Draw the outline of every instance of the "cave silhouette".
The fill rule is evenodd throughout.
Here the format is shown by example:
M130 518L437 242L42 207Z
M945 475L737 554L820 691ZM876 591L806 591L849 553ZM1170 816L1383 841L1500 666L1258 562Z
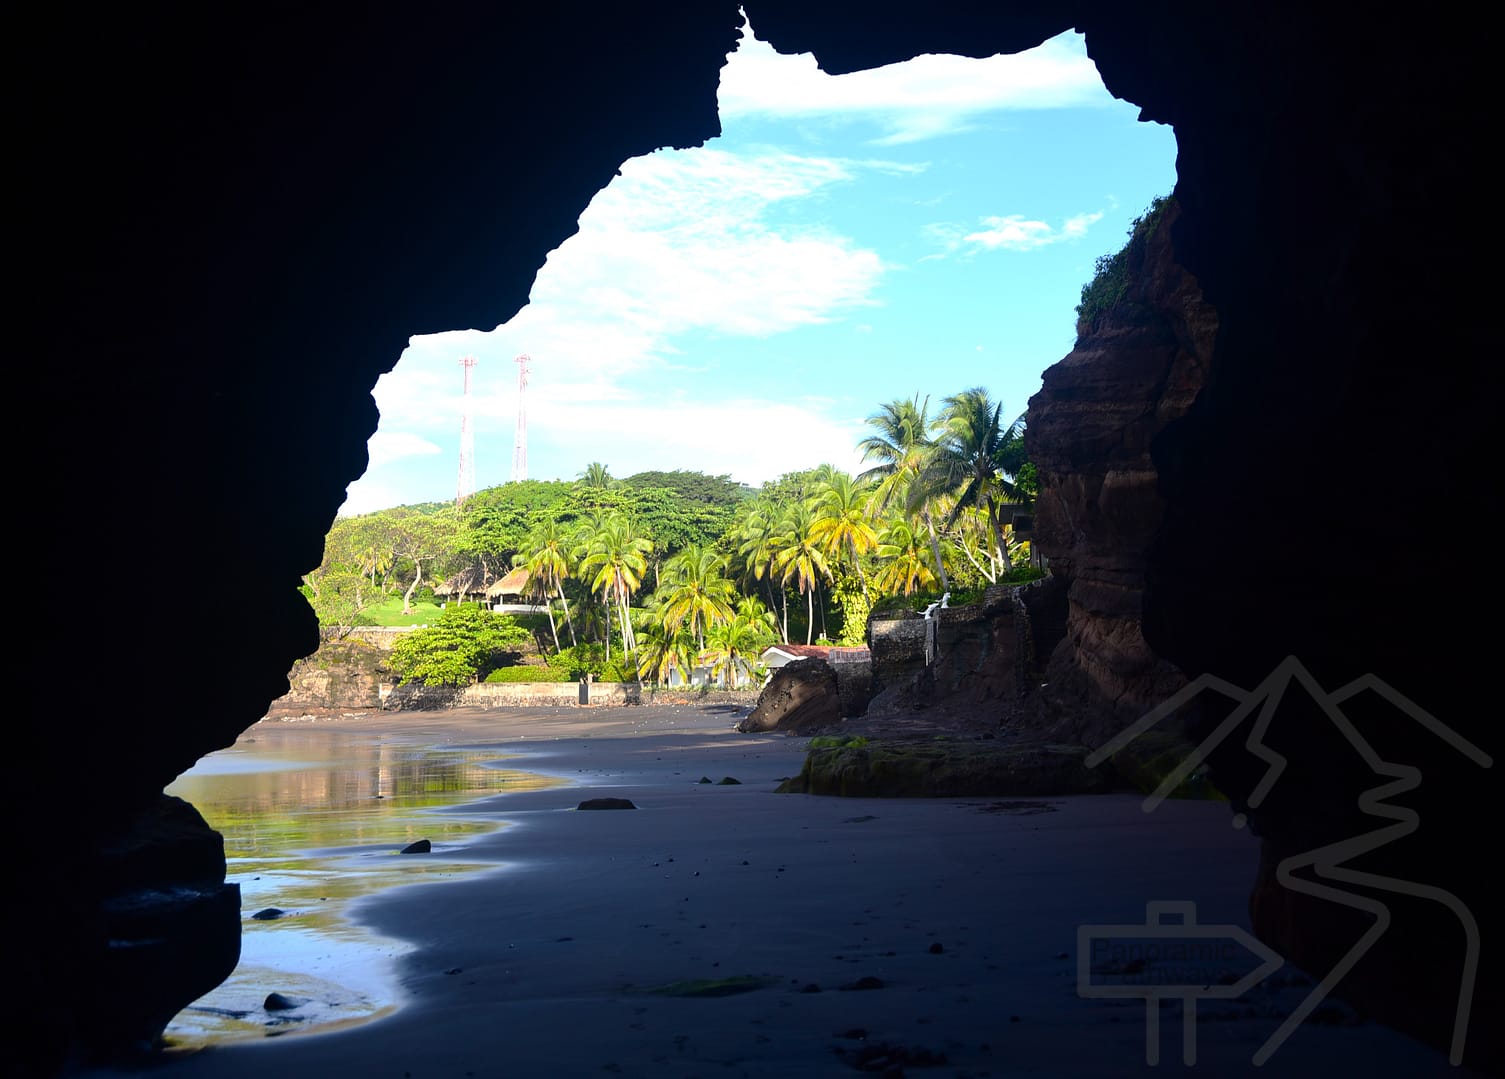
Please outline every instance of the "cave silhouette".
M20 729L17 859L30 887L15 919L30 1009L21 1039L41 1075L130 1046L234 966L239 926L216 835L161 790L203 755L230 744L285 691L287 670L318 643L313 616L298 592L378 423L370 389L414 334L499 325L526 303L533 275L624 159L718 135L717 78L743 19L737 2L685 0L641 5L312 8L109 8L36 12L17 46L12 258L21 287L11 445L19 522L41 521L41 534L12 536L41 622L19 621L13 723ZM1020 51L1078 29L1109 90L1177 133L1176 256L1199 282L1221 325L1207 387L1153 445L1167 516L1152 554L1145 603L1145 637L1171 663L1249 687L1294 654L1329 688L1371 672L1492 754L1498 753L1488 533L1500 485L1483 438L1501 398L1490 343L1488 37L1444 8L1333 11L1175 2L1133 6L1088 0L999 5L743 0L760 38L841 74L934 52L978 56ZM1443 838L1392 854L1389 871L1449 888L1479 912L1485 943L1475 1016L1500 1014L1486 780L1437 747L1415 805ZM1446 1048L1456 980L1430 963L1415 931L1351 976L1343 991L1383 1021ZM1260 831L1270 852L1295 849L1352 810L1321 798L1325 743L1314 739L1302 771L1310 781L1269 808ZM1256 928L1287 956L1321 966L1335 915L1265 896ZM210 882L187 907L137 911L124 931L112 896ZM1470 1060L1499 1067L1499 1026L1480 1019L1469 1033ZM174 939L126 958L108 944L123 931ZM60 791L42 764L65 755L88 781ZM1235 799L1259 780L1232 762Z

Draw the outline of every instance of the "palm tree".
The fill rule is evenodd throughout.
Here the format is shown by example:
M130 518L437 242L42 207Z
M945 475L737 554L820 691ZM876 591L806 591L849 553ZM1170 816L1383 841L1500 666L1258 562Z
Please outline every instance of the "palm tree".
M762 500L754 502L744 518L737 533L738 553L747 569L755 580L766 580L770 605L781 610L784 629L783 637L787 640L787 596L782 604L776 603L773 593L773 582L776 575L771 568L775 549L775 541L779 533L778 525L783 513L782 508ZM781 582L780 593L785 593Z
M950 591L950 585L931 511L929 493L922 478L934 447L931 438L927 396L923 401L917 396L911 400L896 399L881 406L878 412L868 417L866 422L876 432L857 443L864 460L878 462L858 476L860 480L877 484L870 504L876 513L882 513L895 503L903 507L907 517L917 511L926 524L934 563L943 591Z
M663 621L672 632L683 625L688 627L700 647L704 647L707 626L730 621L733 616L732 604L736 596L735 585L724 575L729 562L728 557L709 548L693 544L684 548L665 563L664 570L665 581L661 586L667 593L663 603Z
M520 552L514 559L514 565L522 565L528 570L530 587L536 582L547 598L549 588L553 590L560 600L573 646L578 645L568 603L563 590L563 581L571 576L570 538L558 521L548 520L537 525L527 538L524 552ZM557 650L560 646L550 603L548 610Z
M636 644L628 609L631 596L639 587L647 567L647 557L653 550L653 542L639 533L630 519L624 514L616 513L607 518L600 532L590 539L586 555L579 566L582 576L594 574L591 581L591 590L600 593L609 606L614 603L622 632L624 649L629 653L635 650ZM609 660L610 634L608 618L607 655Z
M1019 491L1002 472L1003 463L1012 457L1022 437L1023 416L1006 427L1000 424L1001 403L994 402L986 389L977 386L944 399L944 408L936 424L935 450L925 471L931 489L955 492L956 501L944 525L949 528L962 510L973 506L986 513L1001 564L1006 568L1008 563L1007 546L1002 527L1000 503L1021 500Z
M792 576L796 580L797 588L807 599L807 645L813 637L814 611L814 595L820 579L832 580L832 575L825 556L824 546L812 533L814 515L803 502L794 502L788 508L779 525L779 533L773 541L774 553L771 566L782 582L787 583Z
M707 633L707 640L699 658L700 664L709 667L712 679L721 675L729 688L737 688L739 671L752 668L748 657L757 653L769 640L769 633L765 623L738 617L711 627Z
M607 465L598 461L590 463L577 477L580 483L587 488L607 489L617 486L618 481L610 475Z
M644 625L639 645L637 671L639 679L647 678L663 685L670 680L673 671L678 670L688 685L695 663L695 641L685 627L674 629L667 626L660 610L653 612Z
M736 603L735 618L762 626L770 640L778 639L779 624L774 614L756 597L743 597Z
M832 470L820 484L811 500L815 516L811 526L812 537L833 557L848 556L857 573L864 597L868 596L866 578L860 558L877 546L877 534L869 522L867 514L867 495L860 483L844 472Z
M885 594L901 594L908 596L917 591L934 586L937 577L926 562L925 539L903 519L892 522L882 533L877 551L882 564L875 576L875 585Z

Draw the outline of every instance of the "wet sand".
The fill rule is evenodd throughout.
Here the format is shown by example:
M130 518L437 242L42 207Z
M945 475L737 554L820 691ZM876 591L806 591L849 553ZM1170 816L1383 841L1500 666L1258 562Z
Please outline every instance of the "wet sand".
M1202 1000L1192 1031L1196 1064L1186 1068L1180 1004L1160 1005L1160 1065L1146 1063L1146 1009L1142 1000L1089 998L1078 993L1078 927L1143 924L1150 901L1191 902L1199 922L1247 927L1245 903L1255 864L1255 839L1233 829L1223 803L1169 802L1147 816L1133 795L1043 799L843 799L773 793L801 764L806 739L735 733L738 710L669 706L601 709L506 709L270 720L382 731L450 746L492 746L523 757L508 766L562 776L573 785L503 795L467 805L513 825L466 843L465 858L495 861L498 870L388 891L357 904L354 915L380 933L413 943L401 962L402 999L394 1015L343 1031L276 1037L168 1056L147 1073L181 1077L321 1077L828 1076L854 1075L1113 1077L1174 1071L1211 1076L1460 1076L1443 1055L1337 1007L1296 1029L1261 1068L1251 1058L1311 988L1289 966L1233 1001ZM629 798L636 810L580 811L582 799ZM93 1075L143 1074L97 1068Z

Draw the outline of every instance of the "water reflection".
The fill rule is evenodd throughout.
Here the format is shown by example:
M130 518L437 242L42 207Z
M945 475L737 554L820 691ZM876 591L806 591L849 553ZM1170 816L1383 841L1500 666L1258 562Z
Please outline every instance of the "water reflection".
M352 733L267 720L253 727L232 747L208 756L166 789L192 803L224 837L229 880L240 885L244 915L241 964L229 980L179 1015L165 1032L170 1045L181 1048L296 1031L323 1030L384 1015L397 1004L391 963L407 948L401 942L378 937L351 919L352 901L397 885L447 879L496 864L466 857L469 841L502 827L495 820L431 811L495 793L560 785L563 780L507 768L502 752L471 746L453 749L381 735ZM272 991L303 1002L294 1008L269 1012L262 1005ZM400 848L420 838L432 841L432 854L401 856ZM282 911L279 917L260 921L251 916L270 907Z

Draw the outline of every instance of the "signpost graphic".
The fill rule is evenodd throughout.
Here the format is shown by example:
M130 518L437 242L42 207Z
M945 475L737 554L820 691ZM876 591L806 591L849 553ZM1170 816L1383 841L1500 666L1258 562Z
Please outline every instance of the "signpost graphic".
M1196 1000L1237 998L1280 968L1285 960L1244 929L1232 924L1199 925L1194 901L1154 901L1147 903L1144 924L1079 926L1077 945L1077 989L1084 998L1143 998L1146 1010L1146 1063L1159 1064L1159 1010L1162 999L1180 998L1183 1012L1182 1057L1187 1066L1196 1064ZM1234 981L1228 973L1229 968L1248 964L1250 956L1260 962Z

